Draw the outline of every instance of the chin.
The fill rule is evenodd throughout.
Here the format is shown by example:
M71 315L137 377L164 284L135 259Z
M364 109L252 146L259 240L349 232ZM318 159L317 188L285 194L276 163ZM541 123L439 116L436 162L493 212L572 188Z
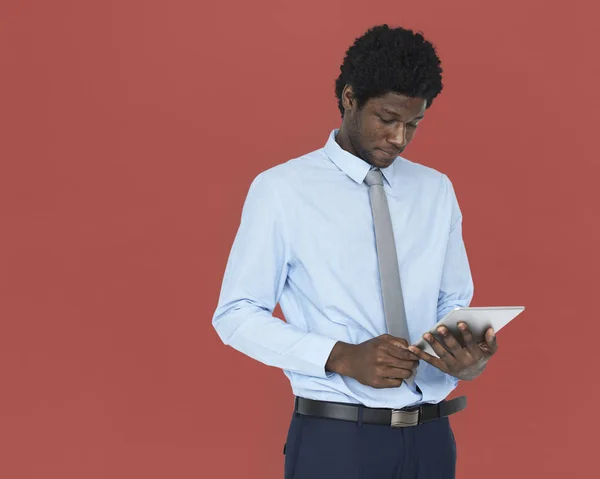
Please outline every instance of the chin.
M377 155L373 155L372 158L372 164L377 167L381 168L385 168L390 166L394 161L397 157L391 157L383 153L381 156Z

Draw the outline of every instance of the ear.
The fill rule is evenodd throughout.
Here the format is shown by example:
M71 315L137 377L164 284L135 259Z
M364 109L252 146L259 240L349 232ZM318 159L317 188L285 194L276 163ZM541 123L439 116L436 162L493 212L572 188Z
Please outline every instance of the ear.
M356 99L354 98L354 94L353 89L351 85L347 84L344 88L342 94L342 103L345 111L353 110L356 104Z

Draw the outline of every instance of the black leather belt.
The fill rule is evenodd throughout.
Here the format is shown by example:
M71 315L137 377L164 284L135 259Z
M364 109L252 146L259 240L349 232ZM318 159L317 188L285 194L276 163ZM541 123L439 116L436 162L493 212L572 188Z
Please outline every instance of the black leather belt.
M362 409L362 422L369 424L387 425L393 427L410 427L451 415L466 408L467 403L465 395L451 400L445 400L437 404L424 404L420 406L400 409L370 408L362 405L343 403L320 401L296 397L295 402L295 412L302 415L356 422L359 420L359 413Z

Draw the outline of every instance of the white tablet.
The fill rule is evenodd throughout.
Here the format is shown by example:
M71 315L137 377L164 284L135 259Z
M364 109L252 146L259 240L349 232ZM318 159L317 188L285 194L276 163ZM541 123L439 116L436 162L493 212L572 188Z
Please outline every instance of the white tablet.
M455 336L463 346L462 335L457 325L460 322L465 322L468 326L477 344L485 342L485 333L491 326L496 334L500 330L522 312L526 309L522 306L505 306L503 307L458 307L452 310L435 325L430 331L434 336L439 339L437 328L442 325L446 326ZM421 336L420 340L414 343L415 346L436 357L437 355L426 341Z

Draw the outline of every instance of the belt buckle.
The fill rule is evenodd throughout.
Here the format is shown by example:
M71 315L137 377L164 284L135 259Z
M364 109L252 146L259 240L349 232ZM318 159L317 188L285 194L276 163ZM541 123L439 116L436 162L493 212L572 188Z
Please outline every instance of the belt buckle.
M395 428L415 426L419 424L420 412L420 408L417 409L409 411L410 410L392 409L391 417L391 427Z

